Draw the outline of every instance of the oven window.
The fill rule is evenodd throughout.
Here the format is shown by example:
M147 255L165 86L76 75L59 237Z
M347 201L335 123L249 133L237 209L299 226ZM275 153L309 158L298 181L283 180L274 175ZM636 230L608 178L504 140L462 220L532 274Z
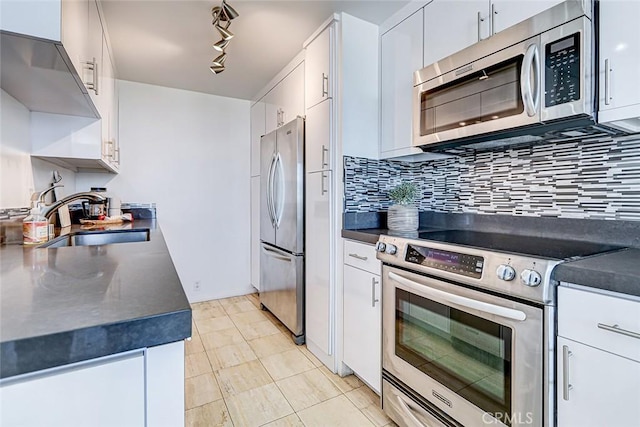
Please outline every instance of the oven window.
M520 89L520 72L522 65L523 54L512 59L461 78L450 83L421 93L420 135L426 135L464 127L475 124L521 114L524 110Z
M395 351L396 355L486 412L507 414L511 414L511 366L512 330L504 326L433 301L423 298L400 289L396 289L396 302ZM510 417L506 416L501 419L508 421Z

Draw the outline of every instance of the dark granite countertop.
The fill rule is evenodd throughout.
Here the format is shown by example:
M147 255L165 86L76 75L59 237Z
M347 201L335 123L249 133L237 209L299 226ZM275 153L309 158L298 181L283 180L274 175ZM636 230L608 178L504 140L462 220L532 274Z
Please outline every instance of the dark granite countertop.
M160 229L155 220L137 220L131 224L112 226L108 228L149 229L150 241L96 246L75 246L50 249L8 245L0 247L0 378L7 377L135 349L160 345L191 337L191 310ZM80 226L74 226L72 231L80 231Z
M640 249L626 249L624 250L595 256L575 261L567 262L559 265L554 269L553 276L555 280L636 296L640 296Z

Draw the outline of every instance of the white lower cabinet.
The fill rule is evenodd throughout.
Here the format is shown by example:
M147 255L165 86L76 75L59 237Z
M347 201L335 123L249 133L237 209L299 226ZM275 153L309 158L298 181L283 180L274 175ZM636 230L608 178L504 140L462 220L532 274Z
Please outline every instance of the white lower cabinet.
M373 246L346 240L344 244L343 290L343 362L350 368L377 393L381 392L381 264L376 258Z
M184 341L172 343L108 356L0 380L0 426L45 427L88 426L97 427L184 426Z
M604 426L631 427L637 426L640 419L640 392L637 387L640 382L640 363L564 338L558 337L558 427L565 427L600 427ZM567 352L566 362L563 360Z
M321 171L306 174L305 189L305 311L306 340L309 347L315 353L322 361L323 355L329 356L333 354L333 350L331 338L332 320L331 270L332 243L331 232L331 171Z
M557 388L557 411L558 427L596 427L605 426L628 427L637 426L640 419L640 392L638 386L640 379L640 301L623 295L618 296L593 292L583 287L579 288L560 286L558 290Z
M145 387L144 352L140 350L126 355L111 356L36 373L7 384L0 387L0 401L2 409L0 419L0 426L46 426L53 427L90 425L96 427L128 426L137 427L145 425Z

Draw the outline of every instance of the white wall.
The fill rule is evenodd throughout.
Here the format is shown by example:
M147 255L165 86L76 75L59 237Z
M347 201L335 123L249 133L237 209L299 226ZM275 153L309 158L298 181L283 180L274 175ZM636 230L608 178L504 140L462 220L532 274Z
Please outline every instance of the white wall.
M31 192L45 190L52 182L53 170L57 170L61 173L65 187L59 194L63 195L75 192L75 177L73 172L45 161L31 158L30 125L30 113L28 109L5 91L1 89L0 94L0 209L9 208L29 207Z
M193 302L249 293L253 291L250 281L249 239L250 235L250 144L249 101L124 81L120 81L120 123L121 167L119 175L81 173L76 176L77 191L88 190L91 186L102 185L126 202L156 203L159 222L187 296ZM198 291L193 290L196 282L200 282Z

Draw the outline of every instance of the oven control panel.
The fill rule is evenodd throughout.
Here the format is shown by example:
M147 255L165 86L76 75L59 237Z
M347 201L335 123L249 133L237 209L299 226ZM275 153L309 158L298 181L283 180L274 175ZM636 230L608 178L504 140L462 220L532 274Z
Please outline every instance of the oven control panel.
M482 275L484 264L484 257L443 250L430 247L408 244L405 257L406 262L466 276L479 279Z

